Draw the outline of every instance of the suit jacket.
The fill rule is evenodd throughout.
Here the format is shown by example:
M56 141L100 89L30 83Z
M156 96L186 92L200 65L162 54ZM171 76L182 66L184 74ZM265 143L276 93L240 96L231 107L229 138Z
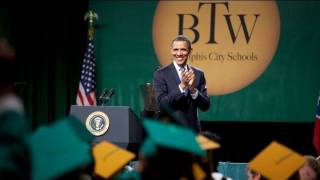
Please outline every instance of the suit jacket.
M210 106L210 100L207 94L206 83L203 71L197 68L189 66L193 69L196 77L195 84L195 88L198 89L198 96L196 99L192 99L191 95L189 93L186 97L180 90L179 87L180 81L178 73L175 68L173 62L169 65L161 68L154 72L153 83L156 98L160 111L165 111L173 116L176 121L181 124L190 127L196 131L201 132L200 123L198 116L197 108L201 109L202 111L206 111Z

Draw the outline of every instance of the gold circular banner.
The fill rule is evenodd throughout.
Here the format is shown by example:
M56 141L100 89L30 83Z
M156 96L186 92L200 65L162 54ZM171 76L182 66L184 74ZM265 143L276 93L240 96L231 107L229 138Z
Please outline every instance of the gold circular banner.
M170 1L160 1L156 9L153 21L153 43L157 57L162 65L166 65L172 62L170 54L170 45L173 38L179 34L184 34L192 41L193 51L189 58L188 63L194 66L201 68L205 73L209 95L217 95L228 94L239 90L247 86L257 79L266 69L270 63L276 51L278 44L280 32L280 20L278 8L275 1Z

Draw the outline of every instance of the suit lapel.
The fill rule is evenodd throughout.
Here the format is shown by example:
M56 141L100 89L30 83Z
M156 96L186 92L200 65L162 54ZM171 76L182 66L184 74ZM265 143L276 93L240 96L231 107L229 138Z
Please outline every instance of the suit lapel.
M174 78L172 79L174 79L176 84L180 84L180 81L178 73L175 68L173 63L171 63L171 65L169 67L169 71L170 75L169 76Z

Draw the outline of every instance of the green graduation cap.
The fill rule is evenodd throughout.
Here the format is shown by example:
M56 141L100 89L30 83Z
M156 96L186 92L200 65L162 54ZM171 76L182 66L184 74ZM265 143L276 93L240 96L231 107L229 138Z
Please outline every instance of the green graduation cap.
M27 152L28 154L29 149L27 145L26 138L29 134L29 129L27 125L25 117L19 112L13 110L9 110L4 112L4 111L0 113L0 135L1 139L0 152L0 169L4 172L9 172L17 178L21 178L29 175L29 167L24 166L29 163L29 157L26 157ZM13 178L15 177L10 177Z
M146 156L151 156L155 154L157 150L157 146L169 148L182 151L201 156L206 156L206 152L202 149L196 140L196 133L190 129L185 127L178 126L174 124L170 123L164 123L157 120L147 119L143 119L143 125L148 135L148 136L140 148L140 152Z
M68 118L67 122L68 122L78 135L81 139L88 143L92 144L93 140L94 140L95 136L88 131L85 126L79 119L72 115L71 114Z
M133 171L125 171L114 177L115 180L140 180L141 178L140 174L135 170L131 170Z
M90 144L83 139L75 129L75 127L68 121L72 120L68 117L58 121L54 124L50 126L43 126L37 129L29 138L29 142L31 154L32 162L32 180L38 180L53 179L61 176L71 171L75 170L88 164L92 162L91 149Z

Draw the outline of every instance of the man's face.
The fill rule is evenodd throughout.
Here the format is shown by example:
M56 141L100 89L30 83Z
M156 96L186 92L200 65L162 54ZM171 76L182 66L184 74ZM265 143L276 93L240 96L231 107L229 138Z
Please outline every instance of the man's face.
M174 41L172 45L171 52L172 55L175 62L180 66L184 66L187 62L188 57L192 50L193 49L188 49L188 47L187 42L183 41Z

